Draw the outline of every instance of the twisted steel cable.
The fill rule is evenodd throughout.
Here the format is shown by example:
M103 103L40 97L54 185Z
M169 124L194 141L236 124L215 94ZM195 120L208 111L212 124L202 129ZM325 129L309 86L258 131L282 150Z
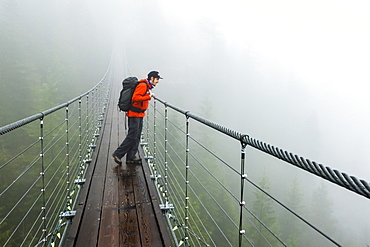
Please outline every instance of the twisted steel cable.
M246 136L242 141L247 144L259 150L269 154L277 158L287 162L293 165L316 175L329 181L345 188L363 196L370 198L370 184L364 180L359 180L353 176L348 176L347 174L323 165L310 160L288 152L281 149L262 142L253 138Z
M295 166L318 176L331 182L354 192L365 197L370 199L370 184L364 180L360 180L354 176L350 176L343 172L331 168L302 157L258 140L236 131L198 116L188 111L185 111L177 107L171 105L157 98L154 98L158 101L172 109L181 113L188 117L193 119L203 124L227 135L243 143L251 146L261 151L271 155Z
M91 89L88 91L73 99L54 107L44 111L25 118L20 120L1 127L0 128L0 135L2 135L21 127L32 122L36 120L41 119L47 115L48 115L63 108L80 99L96 89L103 81L106 77L108 73L106 73L101 81Z

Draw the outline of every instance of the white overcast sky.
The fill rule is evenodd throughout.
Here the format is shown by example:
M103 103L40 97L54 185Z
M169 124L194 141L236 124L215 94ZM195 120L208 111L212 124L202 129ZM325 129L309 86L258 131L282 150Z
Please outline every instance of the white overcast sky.
M362 87L369 82L370 52L370 3L366 1L304 0L263 0L259 1L251 0L213 1L203 0L175 1L161 0L163 8L171 21L177 21L196 26L199 21L205 20L212 21L220 32L232 46L236 46L240 49L251 49L270 59L275 59L300 74L309 81L313 90L319 86L320 90L335 90L339 96L343 94L353 96L353 100L364 100L368 98Z
M282 75L292 73L296 87L289 89L281 95L287 97L296 90L304 90L304 97L307 97L307 103L301 111L314 112L319 121L320 135L320 147L322 154L318 157L306 157L370 181L370 140L370 71L370 2L363 0L232 0L225 1L197 0L178 1L168 0L157 0L148 4L146 0L126 1L116 1L119 16L124 16L124 10L138 9L147 11L137 18L160 18L159 27L169 25L171 33L162 32L158 37L146 37L152 46L160 45L162 41L173 49L164 50L160 59L167 61L174 61L174 67L167 66L159 69L165 78L168 85L178 83L183 78L169 77L168 73L175 67L183 67L186 60L177 59L187 53L198 55L191 63L205 55L209 55L207 47L214 36L216 41L224 40L229 53L227 59L235 59L236 63L244 61L238 55L252 54L258 61L267 65L260 65L261 70L253 73L270 73L266 69L281 70ZM256 90L251 93L258 93L266 89L273 90L293 85L280 80L288 78L275 78L271 78L271 84L260 84L260 77L253 77L253 89L249 84L243 90ZM265 136L252 132L251 135L298 154L305 156L305 153L275 141L267 132ZM276 100L267 97L279 97L267 93L260 99L267 102L259 111L264 111L274 107L282 109L291 101L277 102L282 105L273 105ZM289 122L281 121L281 135L289 134L290 129ZM252 118L261 123L271 121L257 112ZM197 76L209 73L203 66L197 71L190 71ZM273 123L260 127L264 130L274 128ZM114 21L122 29L124 22ZM205 25L209 27L208 33L203 33ZM181 41L181 33L185 34L185 41ZM246 67L251 62L245 58ZM184 53L179 52L183 45ZM286 111L277 114L290 114ZM296 136L299 141L305 138ZM207 52L201 54L203 47ZM303 124L300 122L294 122L290 124ZM150 12L155 4L154 13ZM177 47L173 40L179 43ZM237 131L243 131L236 126ZM295 105L298 109L302 105ZM172 40L172 36L178 36ZM149 12L152 16L147 16Z
M200 22L207 22L223 36L228 46L236 50L244 50L251 51L263 60L275 63L286 70L291 71L300 78L299 84L312 96L311 101L315 102L324 136L321 138L328 149L333 148L332 152L339 154L346 143L353 143L347 147L349 154L338 155L338 161L329 160L329 167L334 162L342 161L347 164L355 154L359 154L356 160L362 160L362 164L356 164L364 169L370 161L369 155L370 125L370 21L370 2L356 0L352 1L318 0L237 0L221 1L199 0L178 1L160 0L162 10L167 20L180 28L194 30ZM345 166L343 171L354 172L350 167ZM366 169L368 173L363 175L369 180L370 172Z

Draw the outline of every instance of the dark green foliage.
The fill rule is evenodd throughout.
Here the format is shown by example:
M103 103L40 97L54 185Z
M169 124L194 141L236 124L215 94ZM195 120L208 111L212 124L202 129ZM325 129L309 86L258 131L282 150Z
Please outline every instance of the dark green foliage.
M5 125L51 108L75 97L91 88L99 82L108 66L111 53L111 44L107 36L109 28L103 29L98 29L96 16L92 15L89 9L88 3L77 3L69 1L43 1L5 0L0 2L0 115L0 127ZM23 233L28 231L33 223L31 219L36 219L42 204L40 196L41 181L40 177L41 163L39 155L40 149L40 121L38 120L26 126L1 136L0 141L0 166L10 162L0 170L0 188L1 192L24 171L25 175L17 181L17 188L12 187L2 195L0 209L0 222L19 199L22 206L16 208L6 220L0 226L0 245L2 246L13 232L20 219L33 204L37 213L31 211L28 216L28 221L20 226L20 230L11 239L7 246L19 246L24 238ZM45 156L45 183L48 187L45 194L45 200L49 199L58 179L64 172L66 164L64 110L50 117L46 117L44 121L45 147L48 151ZM41 236L36 236L32 243L28 240L24 244L34 246ZM15 161L9 162L16 154L20 154ZM31 189L24 198L20 199L27 189ZM71 141L70 146L77 146ZM27 149L24 155L20 153Z
M1 86L0 95L0 126L4 125L33 114L50 108L72 98L89 89L99 81L108 65L111 51L110 44L100 42L107 37L100 36L108 34L102 30L96 29L95 20L87 10L89 6L61 3L57 4L53 2L36 0L31 3L26 1L2 1L0 7L0 82Z

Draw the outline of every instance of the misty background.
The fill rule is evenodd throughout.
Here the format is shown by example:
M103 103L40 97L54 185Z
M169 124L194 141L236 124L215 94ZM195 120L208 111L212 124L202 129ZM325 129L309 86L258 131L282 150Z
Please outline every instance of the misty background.
M144 79L150 70L158 70L163 78L154 91L156 96L172 104L195 113L206 117L215 122L304 157L361 179L370 180L369 156L370 144L370 99L368 95L370 76L367 72L370 64L370 20L367 3L363 1L288 1L193 1L179 2L166 0L146 1L92 1L0 0L0 109L1 115L0 124L4 125L57 105L88 90L100 80L108 66L113 46L125 57L126 65L123 69L126 76L133 75ZM333 212L342 231L347 231L360 244L369 243L369 200L324 181L333 205ZM322 180L275 159L260 161L258 152L247 149L250 159L247 165L247 174L257 180L266 173L271 179L272 191L283 193L287 184L297 178L306 197L311 197L313 191L321 186ZM224 151L238 157L240 147L234 142Z

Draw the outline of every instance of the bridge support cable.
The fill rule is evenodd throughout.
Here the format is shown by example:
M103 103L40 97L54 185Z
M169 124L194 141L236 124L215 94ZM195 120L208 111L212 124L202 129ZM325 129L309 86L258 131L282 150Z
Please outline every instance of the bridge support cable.
M192 156L199 165L207 172L209 176L213 178L218 185L234 199L234 201L239 203L240 201L218 178L217 179L213 173L202 163L200 159L192 155ZM207 188L203 185L202 186L203 188L218 207L227 217L231 223L235 226L235 229L238 229L238 226L236 222L234 222L230 215L226 210L217 200ZM228 164L199 142L193 138L192 139L193 141L208 152L208 153L216 158L222 163L224 164L237 174L238 174L239 177L242 177L241 173L240 173L233 168L228 165ZM252 242L247 238L245 234L241 235L246 239L251 246L253 246ZM258 220L248 208L247 209L245 205L242 207L245 209L253 216ZM201 181L194 175L198 182L201 183ZM242 216L245 217L245 215Z
M50 198L54 198L52 195L45 203L43 199L41 200L51 183L61 167L60 165L57 170L52 174L51 178L46 185L43 181L44 186L42 186L44 193L40 193L38 197L34 201L32 205L28 211L27 211L22 219L11 235L8 240L10 240L19 228L24 223L31 213L31 209L33 209L40 200L43 202L42 205L49 205L49 208L54 208L52 203L50 203ZM19 182L22 177L28 173L30 169L33 169L39 162L45 165L45 161L40 162L42 157L44 159L45 154L49 152L53 145L42 145L41 152L39 152L37 156L28 166L6 190L1 193L4 193L14 185ZM7 219L22 201L31 193L33 188L37 188L36 186L38 182L44 178L47 173L49 169L50 165L47 167L44 166L44 172L41 171L39 176L31 186L27 190L14 206L3 219L0 224L7 220ZM45 125L44 119L41 120L39 126L43 127L38 131L43 133L38 137L40 143L40 140L44 141L51 133L50 130L48 133L44 133ZM35 227L35 223L44 217L44 211L43 209L38 216L37 219L32 226L20 246L22 246L29 235ZM45 228L43 224L39 224L39 229L36 231L38 232ZM60 131L63 124L61 124L53 130L59 129L58 133L63 131ZM62 198L62 194L58 193L60 199ZM49 210L48 215L53 215ZM55 188L51 194L55 193ZM58 155L62 153L61 149ZM41 210L44 206L40 206ZM59 180L58 185L61 181L63 180ZM3 245L5 245L9 242L7 242ZM54 159L52 162L56 161ZM50 225L48 224L46 228ZM45 210L47 210L46 206Z
M195 194L190 184L186 185L190 174L188 172L188 179L186 179L186 175L180 171L181 167L175 166L168 166L168 163L173 164L178 164L169 153L173 153L176 155L175 159L183 160L180 162L186 167L186 156L184 161L182 158L181 150L185 150L185 157L186 155L186 143L183 144L177 141L178 145L182 147L180 148L173 149L173 145L166 145L166 141L168 137L176 139L170 131L168 131L170 121L158 123L156 119L158 119L157 115L160 115L164 119L168 119L168 111L162 114L157 109L153 109L157 117L153 118L152 109L149 115L146 119L147 125L151 127L153 131L146 131L143 133L149 133L147 139L149 138L154 141L154 134L155 132L156 152L156 167L157 175L152 175L159 179L155 179L155 183L159 189L159 194L165 198L168 191L171 191L172 197L172 202L168 205L172 205L176 204L176 206L166 212L169 220L174 223L171 228L175 239L179 239L178 245L192 246L196 246L200 243L203 243L201 245L208 246L203 237L198 235L199 229L197 225L190 226L184 222L185 209L187 212L188 222L195 220L201 222L197 215L192 213L195 210L190 200L185 199L185 201L181 195L186 195L185 188L187 186L188 187L187 196L190 199L189 192L190 191ZM164 177L171 178L171 182L165 186L164 181ZM185 239L185 230L188 234L187 242ZM180 131L186 136L186 131L178 129ZM175 175L174 172L180 175L181 179ZM179 181L184 181L184 186L180 184ZM179 231L183 232L178 235L174 233ZM158 126L165 126L159 130ZM154 157L153 155L148 154L144 155ZM163 199L164 202L169 202L169 200ZM164 143L157 140L164 140ZM153 143L150 148L154 148ZM154 126L156 126L156 130L154 131ZM187 201L188 205L186 207L185 205ZM149 118L153 121L148 121ZM155 120L156 123L151 123ZM168 174L164 176L163 174ZM189 171L191 173L190 168Z
M370 185L367 181L363 180L359 180L353 176L348 176L347 174L323 165L310 160L288 152L281 149L262 142L253 138L248 138L244 139L248 144L258 149L275 157L293 165L318 176L331 182L354 192L365 197L370 198Z
M176 198L176 195L184 195L185 191L180 189L182 188L177 179L177 180L172 181L177 184L177 187L173 187L175 186L169 188L173 193L174 194L173 201L175 205L182 205L181 200L183 200L183 198ZM184 228L185 224L178 220L177 219L176 215L184 215L185 213L185 209L179 213L175 213L172 208L172 210L169 210L168 214L169 218L170 219L174 220L176 222L175 227L171 230L175 231ZM189 225L188 230L188 234L196 238L198 241L202 242L204 246L209 246L204 240L203 242L204 237L199 237L194 230L191 230ZM179 245L186 243L183 240L186 238L182 237L180 243L179 241ZM192 209L194 210L190 201L189 200L189 205L188 210ZM189 188L194 194L196 198L197 196L194 190L193 190L190 185ZM194 241L190 237L188 242L192 242L191 246L193 246ZM183 176L181 181L186 181L185 176ZM200 232L198 227L195 224L195 228L197 228L197 232ZM181 174L181 171L176 167L178 173ZM203 222L198 218L196 219L201 223ZM182 209L178 207L177 207L177 209ZM206 228L203 224L204 229ZM193 216L198 217L198 215ZM214 242L212 244L216 245ZM160 185L157 186L160 187ZM191 169L190 172L191 174Z
M84 165L83 160L82 145L83 147L82 138L82 102L81 98L79 98L78 103L78 142L78 161L79 167L78 167L80 171L78 174L76 179L79 180L81 179L81 173L84 169L83 168Z
M169 139L174 138L174 134L168 130L168 123L173 124L182 134L186 135L185 142L183 146L186 150L185 165L187 169L185 171L185 194L187 199L191 197L189 193L192 189L193 185L189 185L190 174L201 184L197 178L198 174L193 171L188 172L190 162L189 158L194 156L190 152L189 145L189 140L197 141L189 135L189 119L194 119L202 125L208 127L226 135L242 143L242 148L247 145L284 161L347 189L365 197L370 198L369 190L370 186L368 182L356 178L309 160L262 142L236 131L230 129L196 115L188 111L183 110L157 98L155 100L162 103L165 108L165 135L164 140L165 164L171 159L171 170L176 162L168 153L172 151L166 147L175 145L169 143ZM253 241L249 241L249 238L245 238L243 226L243 218L249 219L244 216L242 211L247 210L253 218L267 230L283 246L287 246L277 234L276 234L254 214L246 207L243 196L244 180L256 187L256 184L249 180L243 170L244 166L241 160L241 167L239 172L215 155L211 154L227 167L237 173L241 179L240 186L240 196L237 200L239 203L239 246L243 245L242 238L246 239L251 246L253 246ZM169 109L173 110L186 117L185 131L181 131L177 123L173 123L168 117L167 113ZM339 246L338 243L298 215L286 206L274 198L273 200L294 215L298 217L298 219L306 224L332 243ZM188 227L192 227L188 217L193 214L186 212L189 208L190 203L186 199L184 204L188 203L188 207L185 204L185 218L189 224ZM180 192L171 191L175 188L170 184L174 181L170 180L168 184L168 193L175 194ZM158 138L156 138L156 148L159 148ZM205 150L210 151L207 147L200 145ZM173 204L176 209L177 203L182 203L177 201ZM189 231L184 235L189 238ZM171 177L177 176L171 172ZM231 191L229 194L236 198ZM242 154L242 161L246 156ZM155 108L159 107L155 102ZM156 127L159 124L156 119ZM157 149L156 154L161 153ZM268 194L267 192L260 188L259 189ZM148 127L147 134L150 132ZM264 239L268 242L267 238ZM180 142L178 145L182 145Z
M241 162L240 175L241 173L240 180L240 199L239 203L240 207L239 226L239 247L243 246L242 245L242 237L245 233L245 231L243 228L243 207L245 206L244 195L244 180L247 176L245 173L245 156L246 152L245 150L247 145L245 143L241 142L241 147L242 145L241 152Z
M169 189L173 191L171 192L175 195L184 195L185 193L181 186L178 182L178 179L173 182L176 183L178 187L169 187ZM173 201L175 203L172 203L178 207L175 208L179 209L179 207L178 206L182 204L181 202L182 198L179 198ZM200 219L198 214L197 214L193 217L202 224L203 229L207 229L206 228L203 224L202 220ZM203 237L197 237L196 239L201 242L207 246L209 245L202 239L206 239ZM191 186L189 188L201 204L201 201ZM185 209L182 211L177 212L179 213L174 213L174 215L185 215ZM216 245L212 238L207 231L206 233L214 245ZM197 229L198 236L201 231L196 224L194 228L198 228ZM178 168L176 165L176 169L178 174L182 174L182 173ZM189 200L189 209L194 209L192 205ZM208 216L212 219L213 222L215 222L211 215L207 212ZM186 181L185 176L181 176L182 180L182 181ZM190 170L191 174L195 176L193 177L198 180L199 183L199 181L195 175ZM191 235L195 236L194 229L191 234ZM185 224L181 223L180 226L183 228ZM205 208L204 204L203 206L202 204L203 208ZM176 222L179 223L179 222L180 221ZM181 238L184 239L184 238L185 237ZM189 232L190 234L190 229Z
M6 240L0 238L0 246L48 246L62 245L62 240L73 215L73 209L76 205L78 192L83 183L99 133L109 95L110 81L108 74L112 72L110 66L100 82L90 90L67 102L13 123L0 127L0 135L6 140L19 139L19 133L26 137L1 158L0 168L2 183L0 187L0 199L3 203L0 212L0 229L9 232ZM4 150L8 150L7 145L3 145ZM7 173L9 177L2 177Z
M186 245L190 245L188 243L189 235L188 231L189 225L189 195L188 191L189 183L189 150L190 152L189 145L189 135L190 137L189 130L189 118L186 114L186 150L185 155L186 153L185 160L185 214L184 218L185 228L185 236L184 240Z
M157 146L156 137L157 133L156 128L157 127L156 124L156 107L154 107L153 116L153 165L154 175L156 176L158 175L157 170L158 170L157 167ZM156 104L156 102L153 103Z
M41 187L42 201L42 205L41 209L42 213L42 235L44 239L46 236L46 213L45 194L45 175L44 156L44 120L43 116L40 120L40 147L41 167L41 174L40 174L42 178L41 180L42 184Z
M329 236L313 225L302 217L286 206L278 200L261 188L256 184L247 178L245 179L256 188L274 201L292 214L306 224L316 231L331 242L335 245L338 246L342 246L334 240ZM283 243L280 239L278 240L282 243ZM285 243L284 246L286 246Z
M168 108L166 104L165 105L165 111L164 136L164 167L164 197L166 206L169 202L168 185L168 179L167 181L168 175L168 136L167 138L168 132Z
M66 134L66 188L66 195L68 200L69 198L69 193L70 187L69 189L70 183L70 166L69 141L69 108L67 105L65 108L65 116Z
M228 237L224 235L224 234L220 227L212 215L208 210L206 205L202 203L202 201L198 196L196 191L194 187L189 184L188 189L193 193L194 198L196 198L198 202L195 202L203 207L208 217L208 219L211 219L214 224L218 229L221 236L222 234L227 241ZM222 207L215 199L212 194L211 194L203 183L192 170L189 169L190 173L190 174L188 174L188 178L183 177L181 178L185 180L185 186L187 186L186 180L187 181L189 181L189 175L191 174L194 178L215 202L222 211L222 213L223 211L229 220L231 218L230 217ZM176 124L170 121L174 126L174 128L178 130L182 134L186 136L189 136L189 140L191 140L198 144L200 146L205 147L195 139L191 137L191 136L188 132L190 131L182 131L178 126L178 124ZM189 148L187 148L186 143L183 147L178 141L178 144L187 150L189 150L188 161L190 156L196 161L213 177L212 173L210 173L197 158L191 153ZM203 221L199 218L199 217L198 213L194 215L198 223L199 221L202 225L204 230L208 228L203 225ZM203 232L197 226L197 224L194 225L189 223L188 225L188 229L190 229L190 227L196 227L198 232L199 233ZM242 176L241 173L226 164L226 166L227 166L237 174L238 174L239 178L243 177ZM194 237L194 231L189 230L188 234L189 238L190 236ZM243 238L245 238L252 247L253 243L244 235L243 234ZM182 192L179 192L173 191L172 185L169 189L174 194L178 194ZM188 210L192 209L193 210L192 204L189 199L189 203ZM156 138L157 149L162 147L158 146L159 142L158 143L159 138ZM172 204L176 206L181 202L179 202L177 199L176 202ZM216 245L211 236L208 236L214 245ZM205 244L207 243L203 241L201 241L201 238L195 238L199 241ZM175 139L174 135L170 132L170 136ZM171 157L171 163L175 164L177 162L174 162ZM236 201L241 202L234 196L233 196ZM226 163L218 158L220 157L215 157L219 160L224 163ZM233 244L231 244L228 240L228 245L233 246ZM191 241L193 246L193 242L191 238L188 240ZM160 137L160 138L164 139L168 139L161 136ZM237 225L231 220L235 227ZM158 134L157 131L155 131L157 137ZM211 153L206 147L205 150L206 150ZM153 110L157 112L157 108ZM153 124L149 124L149 126L153 126ZM152 137L155 134L151 133ZM157 127L159 123L156 122ZM171 147L175 145L173 144L172 143ZM211 155L215 156L214 155L213 152ZM185 161L181 161L185 163L187 162ZM171 177L175 177L172 174ZM204 231L207 233L208 235L208 231ZM176 181L173 182L177 182L178 178ZM187 195L188 193L189 195L189 190L188 191ZM181 173L180 171L180 175L181 177ZM216 178L217 182L219 182ZM239 208L240 206L238 202ZM191 214L189 213L189 215L193 215Z
M147 119L152 119L151 115L151 110L148 110L146 120L146 129L142 133L141 142L140 144L144 152L144 157L147 161L152 179L158 194L159 195L160 205L159 205L163 213L166 217L166 221L170 227L172 225L170 221L175 222L175 227L171 227L171 233L175 243L179 246L175 231L181 231L183 226L175 215L174 213L174 209L168 200L162 198L166 198L165 194L168 189L164 189L163 182L162 184L163 178L162 174L164 174L161 164L163 164L163 157L158 157L157 154L155 159L156 165L154 165L154 154L148 150L154 150L153 142L150 142L150 140L154 140L154 132L157 134L157 128L156 131L150 131L150 126L155 127L153 126L157 124L149 124L152 122ZM176 195L180 195L184 193L179 192L174 193L175 197L173 197L174 201L182 199L176 197ZM165 180L167 176L171 176L167 169ZM161 155L162 151L158 154ZM170 191L176 191L175 189ZM178 201L176 203L179 205ZM153 110L156 112L156 109ZM152 120L155 121L155 118ZM181 188L180 186L177 187Z
M240 203L240 201L237 197L236 195L235 195L213 174L199 159L194 156L192 156L197 162L208 174L211 177L215 180L218 185L234 199L234 201ZM198 141L196 139L192 138L193 141L197 144L203 149L207 151L210 155L214 157L224 165L239 176L240 177L244 179L248 176L244 175L244 176L239 172L228 164L213 152L207 148L202 144ZM232 220L230 216L214 197L212 196L210 192L206 191L209 195L218 206L224 213L235 227L237 229L239 228L238 227L236 223ZM244 204L243 208L249 212L253 217L254 218L261 223L262 223ZM249 239L247 238L245 234L244 233L244 237L248 242L252 247L253 245ZM253 226L253 222L249 222L252 224ZM203 189L207 190L206 188ZM245 217L245 215L242 216Z
M370 185L368 181L358 179L353 176L349 176L345 173L330 168L304 158L268 144L245 135L242 139L243 142L261 151L271 155L304 170L314 174L320 177L345 188L365 197L370 198ZM241 139L242 134L238 132L225 127L186 111L187 116L205 125L229 136L237 140ZM167 106L180 113L185 114L185 111L179 108L166 103ZM161 99L155 98L160 102L165 103Z
M209 175L211 177L219 184L221 188L227 192L234 200L240 204L240 200L238 200L237 196L232 193L220 180L216 178L208 168L196 157L192 155L192 156L197 162ZM215 157L238 175L242 179L249 181L246 174L242 175L242 174L231 167L224 161L221 159L199 142L193 138L190 138L197 144L204 149L211 155ZM258 218L252 211L247 208L244 203L243 209L245 210L255 219L272 235L284 246L286 246L281 239ZM234 223L229 214L225 210L203 184L202 187L212 199L228 218L231 222L237 229L238 227L235 222ZM259 233L265 240L268 244L268 241L255 224L251 220L247 218L243 215L249 222ZM241 234L248 242L251 246L254 246L250 239L244 234ZM201 183L199 179L194 175L198 182ZM269 243L271 247L272 245Z

